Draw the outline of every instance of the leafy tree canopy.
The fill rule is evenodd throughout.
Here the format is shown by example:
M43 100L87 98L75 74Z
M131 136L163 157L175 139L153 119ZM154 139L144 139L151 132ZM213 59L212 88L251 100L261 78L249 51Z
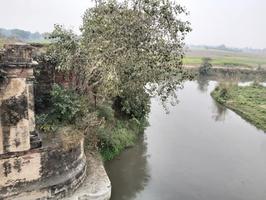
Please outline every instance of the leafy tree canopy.
M158 94L164 102L169 95L174 95L174 90L188 76L181 67L183 55L184 39L187 33L191 31L189 22L181 20L182 15L187 15L186 10L174 1L168 0L125 0L121 1L111 0L102 0L97 2L95 7L88 9L85 13L83 18L82 33L81 37L75 36L72 31L66 30L60 26L56 26L54 31L51 35L55 40L52 52L58 55L58 68L61 70L74 70L86 84L91 85L95 94L111 98L118 98L123 110L130 114L137 105L147 105L147 93L150 95ZM143 106L140 111L146 111L146 106Z

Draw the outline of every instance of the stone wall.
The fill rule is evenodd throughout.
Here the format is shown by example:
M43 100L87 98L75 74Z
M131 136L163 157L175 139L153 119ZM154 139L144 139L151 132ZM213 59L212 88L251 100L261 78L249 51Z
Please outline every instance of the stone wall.
M40 138L35 128L33 82L33 69L38 64L32 60L32 47L24 44L13 44L11 45L5 45L5 50L0 52L0 121L0 200L6 199L10 200L47 199L59 199L76 190L84 180L86 176L86 159L84 154L83 139L81 138L77 142L67 149L63 148L63 141L55 135L50 135L45 143L38 142Z
M83 182L86 176L86 159L84 153L83 140L81 140L79 144L67 150L63 150L63 148L58 146L53 148L49 147L45 148L32 150L25 152L19 152L8 155L0 155L0 199L8 199L12 200L27 199L59 199L68 195L77 189Z
M0 62L1 70L5 73L4 80L1 81L0 88L0 132L1 137L0 142L0 154L12 152L26 151L30 149L30 133L35 130L34 108L33 87L33 67L35 64L30 57L30 47L21 45L6 45L6 51Z
M1 60L5 63L11 64L15 64L16 65L18 63L22 64L23 63L31 63L32 61L32 47L29 45L22 43L17 43L13 44L8 44L4 45L4 48L5 52L3 53L1 53Z

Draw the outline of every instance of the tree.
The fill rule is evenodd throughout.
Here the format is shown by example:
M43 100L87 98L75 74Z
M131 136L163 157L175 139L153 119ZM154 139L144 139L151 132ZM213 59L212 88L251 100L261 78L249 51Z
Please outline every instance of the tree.
M24 40L28 40L30 38L31 32L18 29L13 29L9 32L11 32L11 36L17 38L15 39Z
M63 73L71 75L75 77L72 81L72 89L77 89L82 92L86 90L91 81L91 77L94 77L93 74L89 74L89 69L92 68L88 66L88 57L84 53L84 51L80 43L80 37L75 34L72 30L65 29L62 25L55 25L52 33L48 34L48 38L53 42L49 47L47 52L45 56L45 60L51 64L55 65L55 70Z
M132 113L130 98L134 103L140 96L144 96L147 91L151 94L159 94L163 101L168 96L173 93L176 87L187 75L181 68L183 55L184 37L190 31L189 22L184 22L179 19L182 14L187 14L184 8L172 1L155 0L151 1L147 0L143 1L139 0L124 1L120 2L114 0L112 1L99 1L97 7L91 8L86 11L83 19L82 34L82 45L90 59L91 66L96 66L100 79L98 92L113 97L117 97L121 103L122 109L131 115ZM148 82L154 85L147 88ZM152 83L158 83L157 85Z
M181 20L181 16L187 14L185 9L171 0L126 0L122 1L110 0L97 1L96 6L87 10L84 15L83 19L82 34L78 41L71 31L67 31L60 27L56 27L53 36L56 40L53 52L59 52L58 66L62 70L75 70L90 86L95 96L99 96L111 99L113 99L121 110L132 117L142 118L148 111L149 95L159 95L164 102L170 96L175 96L175 90L189 75L182 70L182 64L184 41L186 34L191 31L189 22Z
M202 59L202 63L199 69L199 74L202 75L208 75L209 72L212 67L212 66L211 62L210 64L211 58L206 57Z

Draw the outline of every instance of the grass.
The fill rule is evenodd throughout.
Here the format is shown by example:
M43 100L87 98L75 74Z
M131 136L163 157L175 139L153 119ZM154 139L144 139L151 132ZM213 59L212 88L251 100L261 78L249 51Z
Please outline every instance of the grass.
M213 65L224 66L234 66L251 67L258 67L259 65L264 66L266 66L266 59L260 58L239 57L238 57L215 57L217 58L212 58L211 64ZM189 65L200 65L202 62L202 57L195 57L189 56L184 58L183 63Z
M245 119L253 124L258 128L266 132L266 88L258 84L253 84L250 86L241 86L226 84L221 84L215 88L211 95L218 102L233 110Z
M99 117L104 117L105 121L101 126L97 128L96 132L98 140L98 145L99 149L104 161L108 160L112 160L115 156L119 155L123 150L129 147L134 145L137 138L138 138L139 134L143 133L144 129L147 125L146 119L140 120L134 119L122 119L115 117L113 109L107 105L98 108L98 113Z
M222 51L206 49L206 50L193 50L189 51L186 56L183 60L184 64L187 65L200 65L202 62L202 58L205 57L209 57L212 59L211 64L219 66L226 66L235 67L233 66L244 67L256 68L259 66L266 67L266 55L262 54L247 53L239 52Z
M100 141L100 146L99 144L101 154L103 158L103 160L110 160L112 159L119 154L123 150L128 147L133 146L136 140L137 136L133 131L127 128L127 122L125 121L116 121L114 125L106 124L100 127L97 132L98 138Z

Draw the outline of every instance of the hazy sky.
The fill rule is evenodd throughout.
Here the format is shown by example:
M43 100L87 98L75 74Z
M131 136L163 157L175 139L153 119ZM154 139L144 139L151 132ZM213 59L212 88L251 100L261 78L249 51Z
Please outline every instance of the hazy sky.
M243 47L266 48L266 0L179 0L186 6L190 12L189 20L191 21L193 30L187 39L187 43L192 44L199 44L216 45L225 44L229 46ZM85 10L92 4L92 0L0 0L0 27L9 28L19 28L32 31L47 32L52 30L55 23L63 24L67 27L72 28L78 31L81 24L81 17Z

